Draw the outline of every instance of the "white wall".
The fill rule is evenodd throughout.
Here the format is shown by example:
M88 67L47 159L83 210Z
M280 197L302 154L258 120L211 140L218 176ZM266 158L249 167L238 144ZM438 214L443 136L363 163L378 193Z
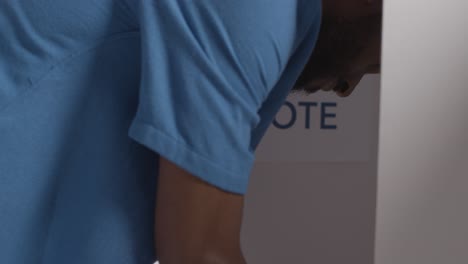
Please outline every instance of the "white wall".
M331 93L321 93L297 98L292 96L287 100L297 107L297 122L288 129L282 130L271 126L257 149L256 161L247 192L242 231L242 247L248 264L313 264L373 264L376 185L379 83L380 79L377 74L366 77L351 97L342 99ZM327 108L325 114L336 114L336 117L326 118L326 126L336 125L336 129L322 129L320 121L322 114L320 104L324 102L336 102L336 107ZM316 102L319 107L311 108L309 130L305 125L305 107L298 107L298 101L307 102ZM283 107L276 117L280 123L288 123L291 118L291 109Z
M378 214L376 248L376 264L468 264L468 28L468 2L460 0L387 0L385 2L380 134L379 153Z

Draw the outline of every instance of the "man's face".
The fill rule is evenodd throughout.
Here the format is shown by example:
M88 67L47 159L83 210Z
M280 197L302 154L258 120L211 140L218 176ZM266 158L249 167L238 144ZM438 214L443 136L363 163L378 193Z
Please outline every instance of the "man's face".
M312 93L319 90L334 91L341 97L349 96L365 74L370 73L380 73L381 27L382 21L381 8L381 2L374 2L375 6L368 4L367 0L324 0L323 18L320 34L314 51L310 59L293 90L302 90L308 93Z

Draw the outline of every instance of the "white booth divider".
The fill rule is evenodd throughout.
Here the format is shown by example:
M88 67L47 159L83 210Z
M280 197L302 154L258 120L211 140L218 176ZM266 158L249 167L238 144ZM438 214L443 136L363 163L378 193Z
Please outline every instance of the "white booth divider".
M376 253L375 264L468 264L468 15L468 2L460 0L386 0L384 6L384 25L380 132L378 170L378 195Z

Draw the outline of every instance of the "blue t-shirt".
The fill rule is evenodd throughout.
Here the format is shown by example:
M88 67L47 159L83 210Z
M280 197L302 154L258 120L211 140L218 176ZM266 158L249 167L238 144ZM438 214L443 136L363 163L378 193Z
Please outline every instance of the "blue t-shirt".
M62 0L1 0L0 5L0 263L19 264L150 264L156 260L153 237L154 209L158 172L158 155L162 155L199 178L226 191L241 194L246 192L256 147L282 104L313 50L320 25L321 5L319 0Z

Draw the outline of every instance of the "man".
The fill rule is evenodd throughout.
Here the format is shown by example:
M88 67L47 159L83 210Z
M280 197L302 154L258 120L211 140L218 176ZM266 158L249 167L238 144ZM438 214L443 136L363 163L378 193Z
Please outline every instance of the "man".
M348 97L366 73L380 73L381 32L382 28L382 1L376 0L360 1L344 1L330 0L324 1L324 16L322 22L320 35L313 54L292 91L310 94L318 90L334 91L341 97Z
M359 27L373 21L364 18L381 12L381 4L362 0L329 0L323 2L323 13L320 0L293 0L289 1L249 0L224 1L156 0L2 0L0 9L0 262L16 264L96 263L149 264L158 259L161 264L245 263L240 244L240 234L243 200L258 143L310 58L312 59L297 83L297 89L313 93L317 88L334 89L345 97L371 65L379 64L372 54L371 31L362 34ZM310 57L317 40L322 16L325 22L315 55ZM342 33L348 34L343 43L351 47L337 45L335 37ZM335 57L328 45L344 49L341 57ZM333 63L321 69L327 59L334 59ZM343 21L357 24L348 28Z

